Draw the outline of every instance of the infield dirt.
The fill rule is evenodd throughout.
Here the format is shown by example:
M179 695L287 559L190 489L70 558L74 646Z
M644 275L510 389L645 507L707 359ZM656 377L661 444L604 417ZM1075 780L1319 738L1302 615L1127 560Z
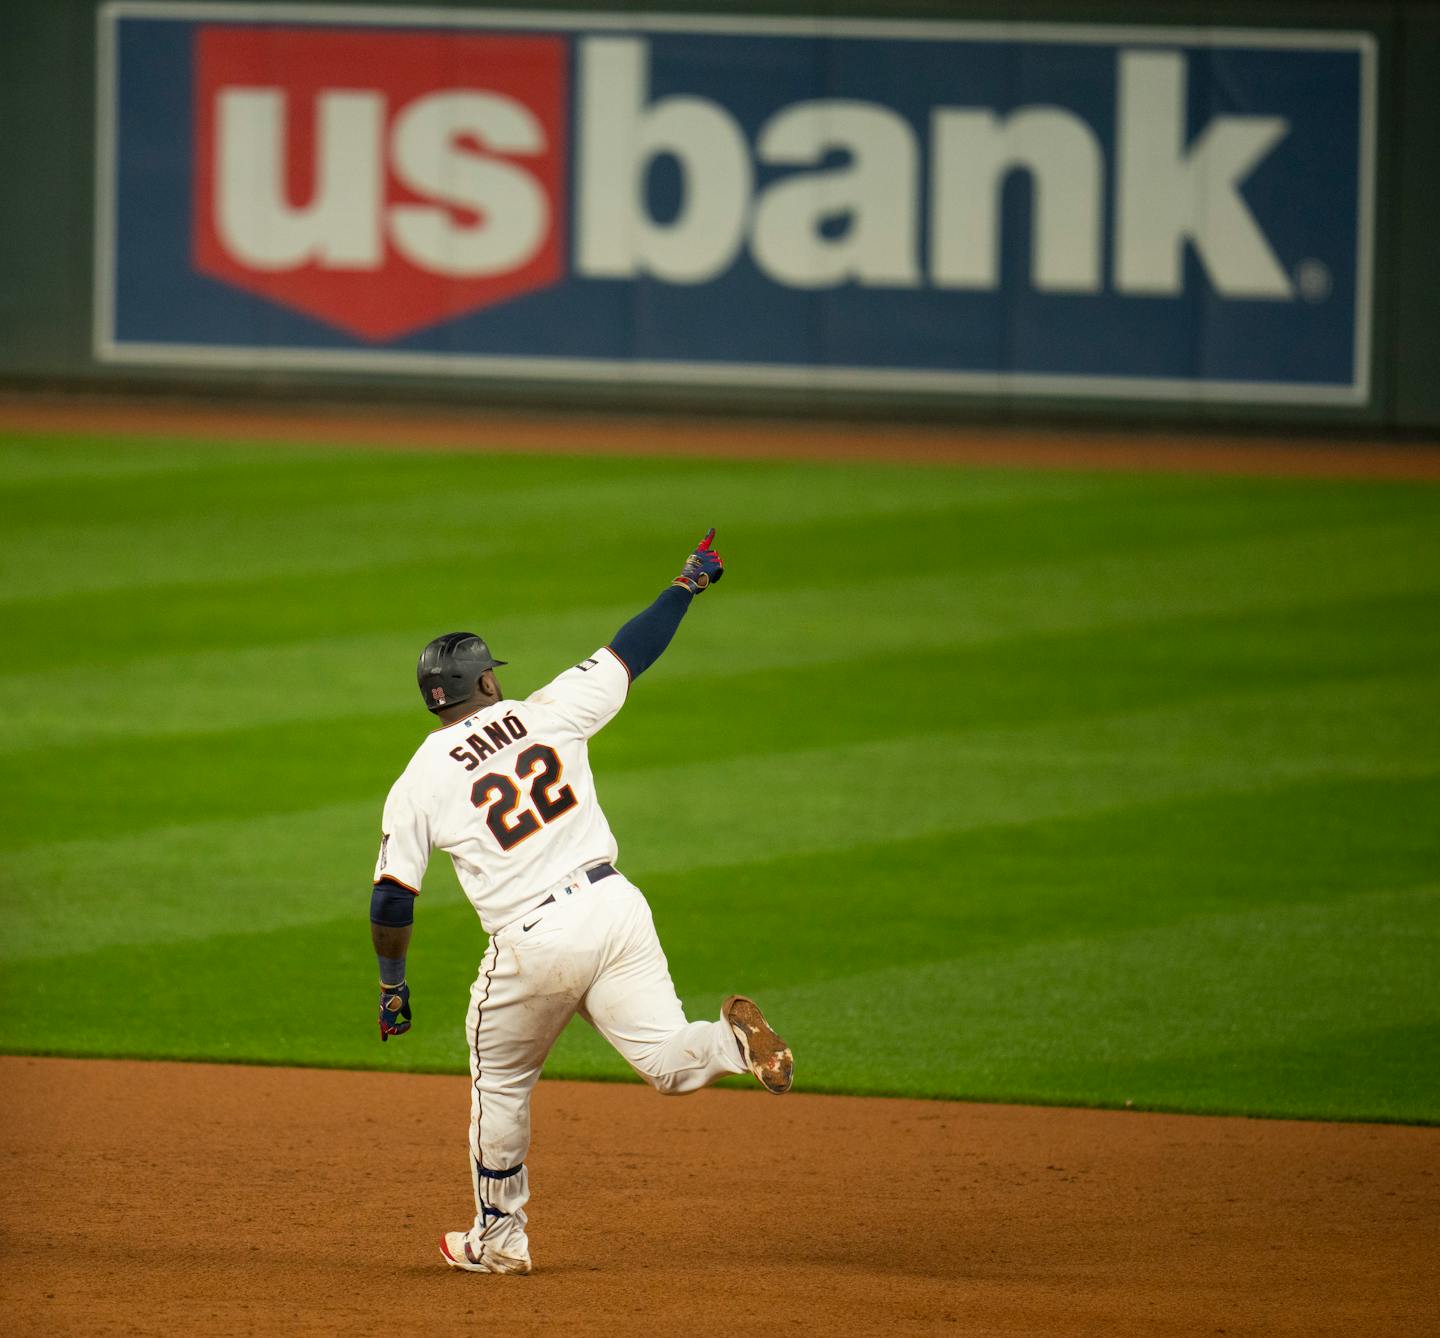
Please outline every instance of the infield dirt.
M458 1273L440 1263L439 1233L466 1226L472 1211L467 1156L468 1078L12 1057L0 1059L4 1101L3 1315L13 1335L356 1334L852 1334L1381 1336L1431 1332L1440 1302L1440 1130L836 1097L712 1091L674 1100L637 1086L543 1082L536 1093L531 1234L536 1273L522 1279Z

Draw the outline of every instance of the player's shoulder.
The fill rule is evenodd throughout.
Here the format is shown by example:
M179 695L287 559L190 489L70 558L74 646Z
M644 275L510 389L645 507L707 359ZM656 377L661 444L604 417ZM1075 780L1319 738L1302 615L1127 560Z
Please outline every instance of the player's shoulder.
M576 664L568 667L525 699L527 703L544 708L563 704L578 692L604 691L618 686L628 690L630 678L629 670L615 652L608 646L602 646L593 654Z

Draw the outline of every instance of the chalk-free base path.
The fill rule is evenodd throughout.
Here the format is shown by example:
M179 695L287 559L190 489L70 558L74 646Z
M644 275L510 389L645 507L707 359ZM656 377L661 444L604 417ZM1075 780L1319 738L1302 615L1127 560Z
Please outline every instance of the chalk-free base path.
M435 1245L442 1230L465 1227L472 1212L465 1142L469 1087L466 1078L1 1057L0 1315L12 1335L376 1335L883 1334L1084 1335L1406 1338L1432 1330L1440 1305L1440 1130L1194 1117L723 1091L666 1099L638 1086L542 1082L537 1092L531 1204L535 1273L525 1279L464 1274L443 1268Z

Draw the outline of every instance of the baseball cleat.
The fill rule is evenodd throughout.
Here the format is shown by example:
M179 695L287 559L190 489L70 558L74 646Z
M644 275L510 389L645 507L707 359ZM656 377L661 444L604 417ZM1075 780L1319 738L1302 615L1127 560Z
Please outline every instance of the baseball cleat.
M775 1094L783 1094L792 1087L794 1062L792 1051L770 1026L754 1001L744 996L734 995L726 999L722 1007L722 1017L732 1030L748 1069L767 1090Z
M443 1258L449 1266L462 1270L484 1273L524 1275L531 1271L530 1258L502 1255L482 1245L478 1252L469 1244L467 1232L446 1232L442 1237L439 1248Z

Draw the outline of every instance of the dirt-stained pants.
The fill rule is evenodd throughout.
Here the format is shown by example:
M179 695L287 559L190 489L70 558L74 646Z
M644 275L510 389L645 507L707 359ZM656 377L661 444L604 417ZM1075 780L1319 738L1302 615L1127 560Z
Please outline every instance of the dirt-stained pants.
M686 1022L645 897L619 873L592 884L580 874L550 890L555 901L518 918L493 936L472 989L466 1024L472 1082L470 1149L477 1215L467 1241L473 1252L528 1258L525 1205L529 1197L528 1171L524 1164L530 1141L530 1099L545 1059L569 1019L578 1012L661 1094L684 1094L746 1069L737 1042L724 1021Z

